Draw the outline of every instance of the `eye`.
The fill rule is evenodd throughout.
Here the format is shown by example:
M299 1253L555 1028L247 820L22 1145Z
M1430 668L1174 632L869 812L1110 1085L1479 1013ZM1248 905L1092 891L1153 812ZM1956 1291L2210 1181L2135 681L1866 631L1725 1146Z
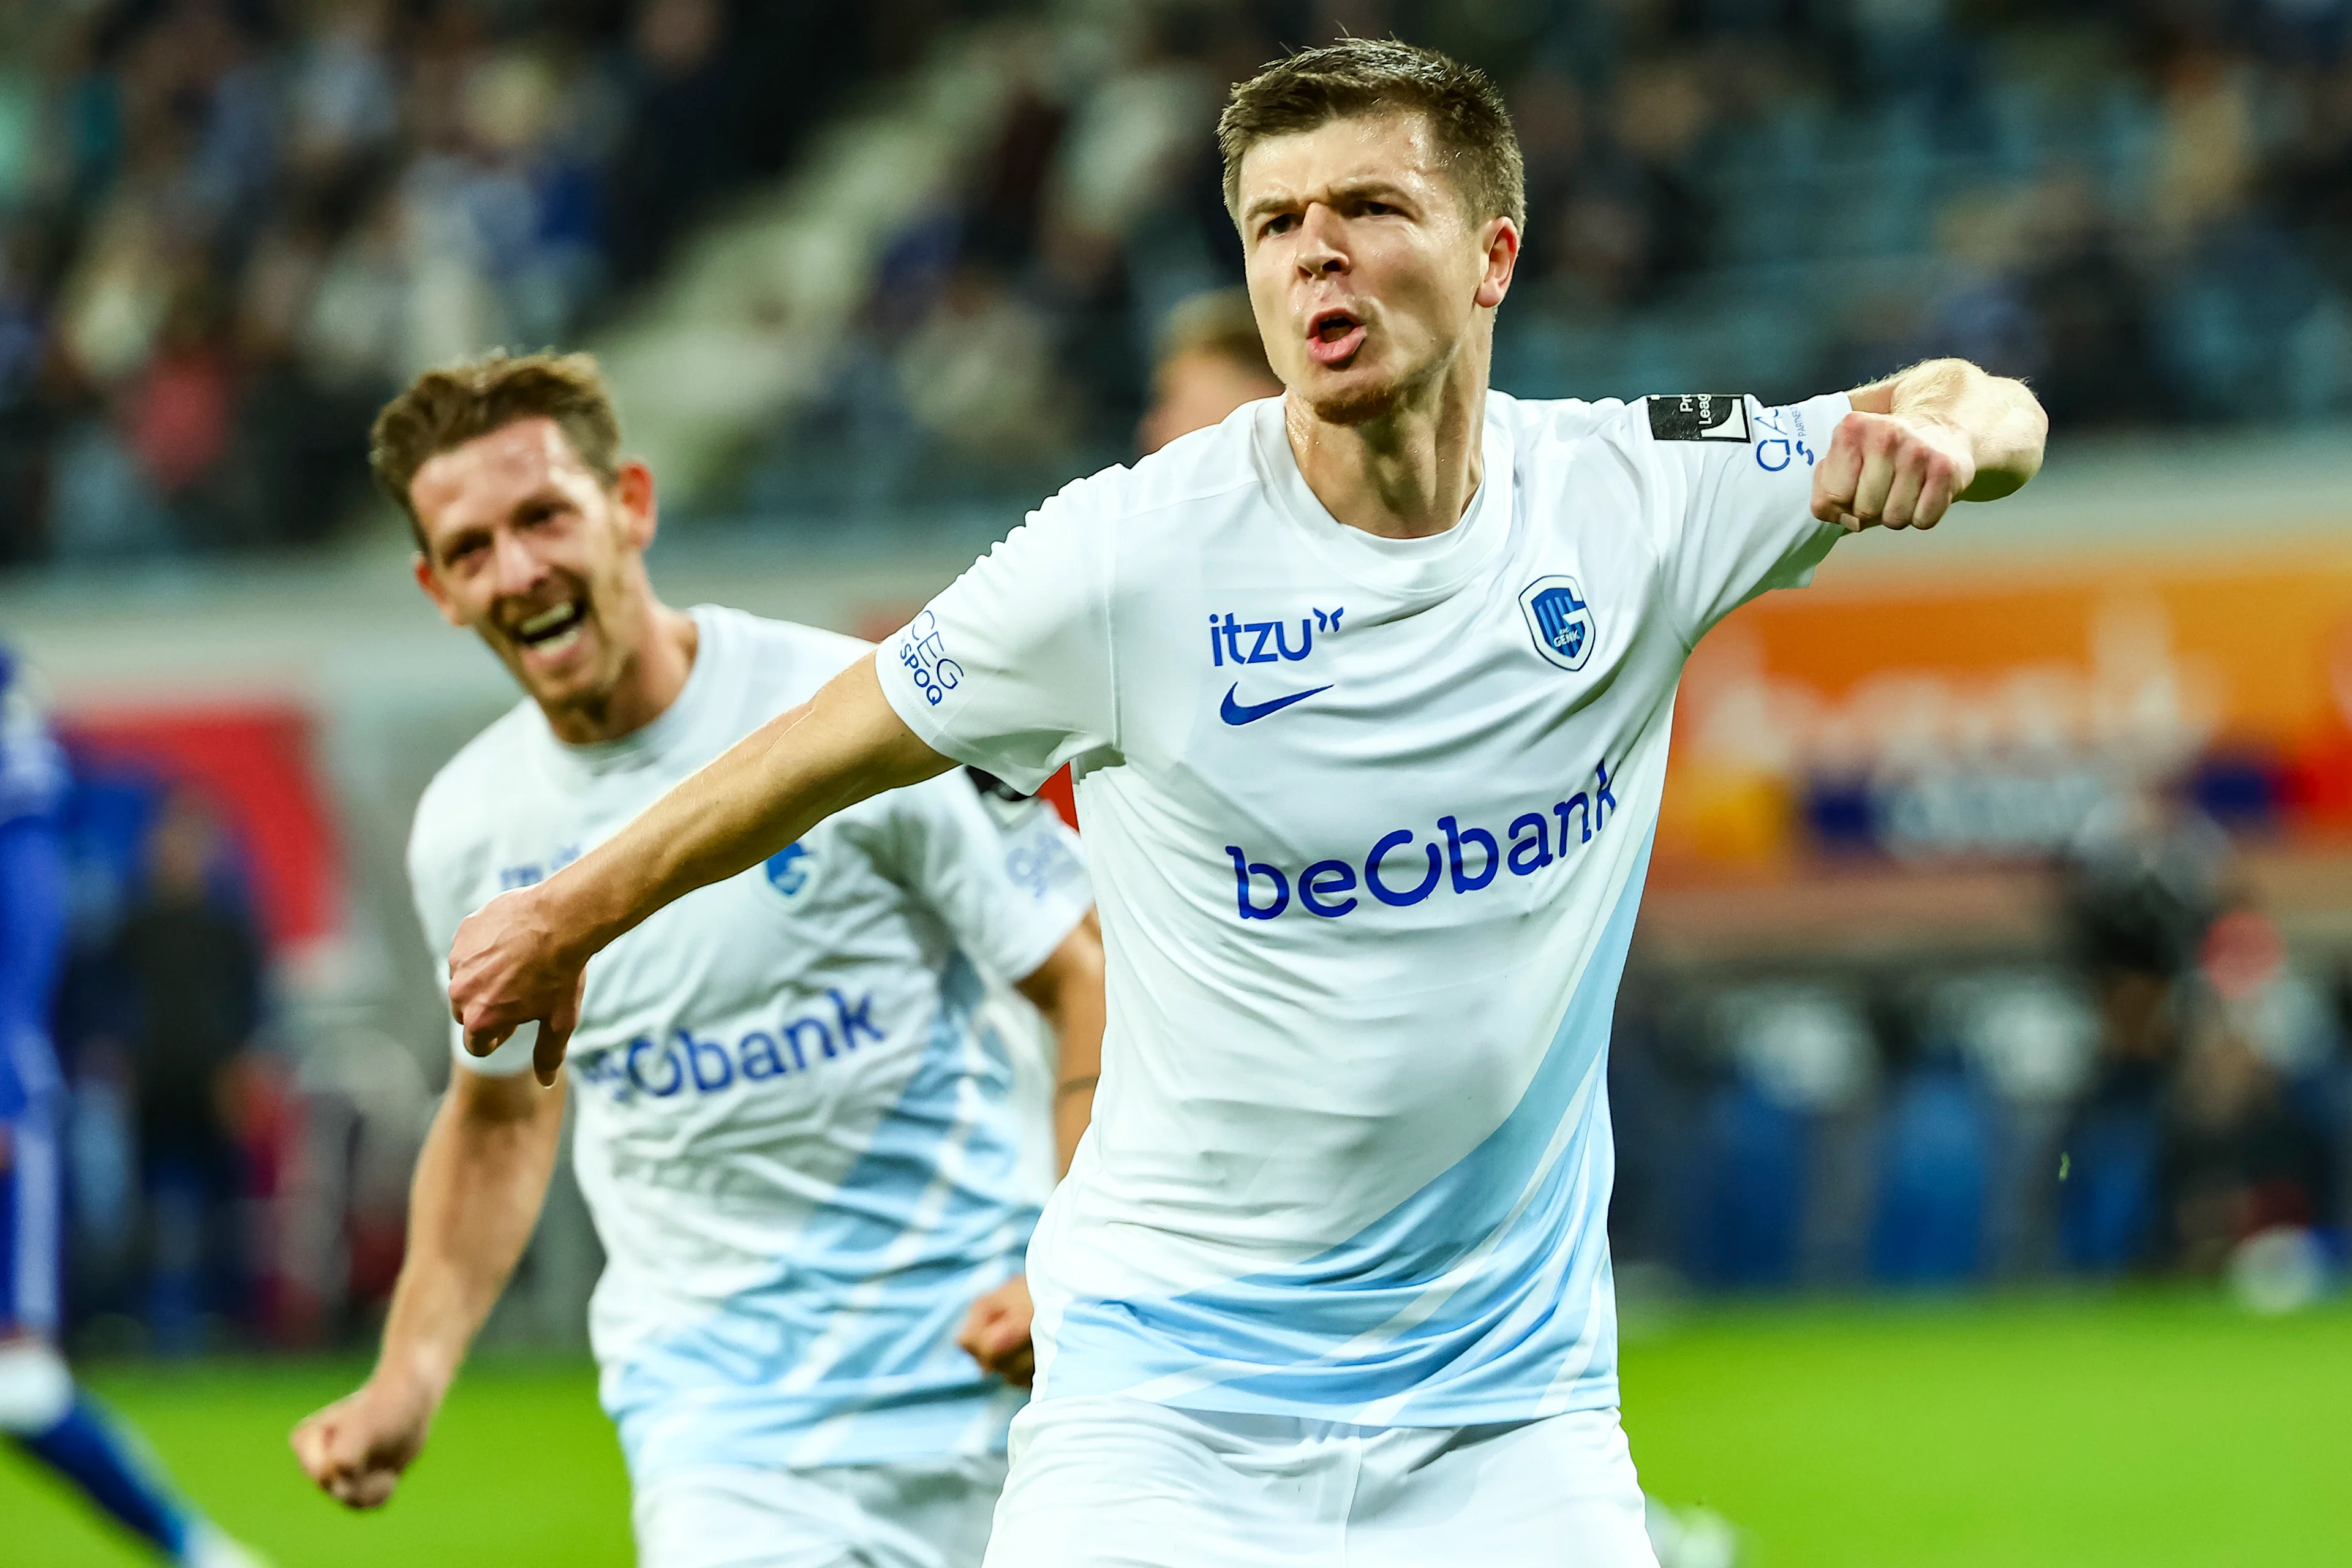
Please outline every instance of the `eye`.
M1262 236L1269 237L1286 232L1297 226L1297 219L1296 214L1282 214L1268 219L1261 229Z
M1360 204L1360 211L1367 216L1391 216L1396 214L1400 210L1388 203L1368 200Z

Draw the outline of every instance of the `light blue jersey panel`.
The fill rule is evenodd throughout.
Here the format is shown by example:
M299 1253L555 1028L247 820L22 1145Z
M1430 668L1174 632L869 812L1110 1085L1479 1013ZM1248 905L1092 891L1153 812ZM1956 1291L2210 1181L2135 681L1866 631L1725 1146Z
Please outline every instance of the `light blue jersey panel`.
M1615 1405L1615 1324L1605 1228L1614 1163L1604 1077L1614 1002L1631 941L1651 847L1647 840L1528 1089L1512 1114L1462 1161L1344 1243L1298 1263L1171 1299L1076 1302L1057 1331L1054 1395L1140 1391L1182 1407L1318 1417L1363 1425L1445 1426Z
M974 1026L982 983L960 954L943 976L941 1005L904 1093L875 1128L870 1143L818 1212L787 1242L790 1262L694 1324L655 1336L610 1370L604 1393L635 1475L714 1464L800 1467L1001 1449L1019 1396L980 1371L952 1339L971 1302L1008 1277L1008 1259L1034 1226L1035 1209L1014 1199L1019 1151L1010 1093L1013 1070L1000 1045Z

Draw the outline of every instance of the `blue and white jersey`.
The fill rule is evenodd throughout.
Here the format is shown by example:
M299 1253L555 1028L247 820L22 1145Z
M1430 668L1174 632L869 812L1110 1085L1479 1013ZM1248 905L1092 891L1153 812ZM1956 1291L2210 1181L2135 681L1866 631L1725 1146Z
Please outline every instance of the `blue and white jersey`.
M1810 517L1811 465L1849 407L1842 396L1777 409L1730 397L1540 404L1488 395L1481 487L1459 524L1438 537L1387 541L1336 522L1299 475L1276 400L1255 404L1139 463L1069 485L877 653L892 705L929 744L1026 788L1071 762L1108 950L1109 1022L1092 1128L1047 1206L1030 1258L1044 1398L1118 1394L1192 1408L1407 1426L1504 1422L1616 1404L1615 1329L1605 1224L1614 1164L1603 1071L1612 1006L1654 832L1679 671L1698 636L1762 589L1803 582L1839 533Z
M608 1258L590 1316L603 1390L636 1481L698 1464L812 1467L1000 1451L1020 1393L982 1373L952 1339L971 1302L1017 1272L1037 1211L1019 1172L1018 1121L1002 1042L973 1022L985 978L1024 979L1051 954L1091 905L1074 837L1042 805L1000 826L961 770L844 811L758 868L684 898L617 942L589 966L583 1016L570 1046L577 1173ZM445 953L460 920L500 891L540 880L613 834L663 793L867 651L856 640L705 605L690 678L672 707L636 733L602 746L562 745L529 701L494 723L443 769L419 804L408 866L428 942ZM528 1037L481 1060L464 1056L452 1028L461 1069L511 1074L529 1067Z

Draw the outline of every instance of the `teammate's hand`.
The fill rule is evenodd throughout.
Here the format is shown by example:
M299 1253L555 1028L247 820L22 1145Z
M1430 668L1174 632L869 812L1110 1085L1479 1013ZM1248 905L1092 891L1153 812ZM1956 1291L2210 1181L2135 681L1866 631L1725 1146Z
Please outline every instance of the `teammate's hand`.
M1891 415L1853 412L1839 424L1828 452L1815 468L1811 512L1819 521L1837 523L1853 531L1877 524L1894 529L1934 527L1977 477L1974 447L1967 434L1948 425Z
M973 1303L957 1337L957 1343L977 1361L983 1370L1018 1386L1029 1386L1034 1376L1035 1363L1031 1334L1034 1307L1024 1276L1017 1276Z
M466 1050L477 1057L488 1056L527 1022L540 1022L533 1057L535 1074L542 1086L552 1083L579 1016L584 984L584 963L567 959L539 889L528 889L502 893L460 924L450 952L450 998L452 1016L464 1030Z
M405 1469L424 1446L435 1409L431 1402L415 1394L402 1394L372 1381L360 1390L307 1417L295 1427L289 1441L301 1466L321 1489L350 1509L376 1509L391 1498Z

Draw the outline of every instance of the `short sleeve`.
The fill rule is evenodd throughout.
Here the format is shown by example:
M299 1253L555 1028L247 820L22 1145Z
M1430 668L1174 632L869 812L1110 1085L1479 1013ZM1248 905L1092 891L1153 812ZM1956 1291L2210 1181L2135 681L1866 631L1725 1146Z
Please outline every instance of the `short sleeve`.
M1689 645L1736 607L1770 589L1803 585L1845 530L1816 521L1810 512L1813 470L1851 405L1840 393L1786 406L1765 406L1751 397L1695 396L1648 398L1632 416L1652 468L1675 482L1666 488L1675 503L1664 520L1666 582L1674 620Z
M466 892L470 867L467 847L450 842L439 829L434 806L439 781L419 805L408 843L406 863L415 909L446 1004L448 982L447 956L459 924L472 912ZM488 1057L478 1058L465 1051L463 1029L451 1018L448 1025L452 1060L462 1069L495 1077L512 1077L531 1068L538 1025L527 1024Z
M1053 499L939 595L875 654L883 689L900 717L932 749L1033 792L1074 756L1117 747L1107 588L1108 531L1095 526L1083 481Z
M1076 837L1043 802L985 803L969 774L958 770L895 794L887 830L889 869L946 925L960 948L983 970L1009 984L1024 980L1038 969L1092 908L1093 899Z

